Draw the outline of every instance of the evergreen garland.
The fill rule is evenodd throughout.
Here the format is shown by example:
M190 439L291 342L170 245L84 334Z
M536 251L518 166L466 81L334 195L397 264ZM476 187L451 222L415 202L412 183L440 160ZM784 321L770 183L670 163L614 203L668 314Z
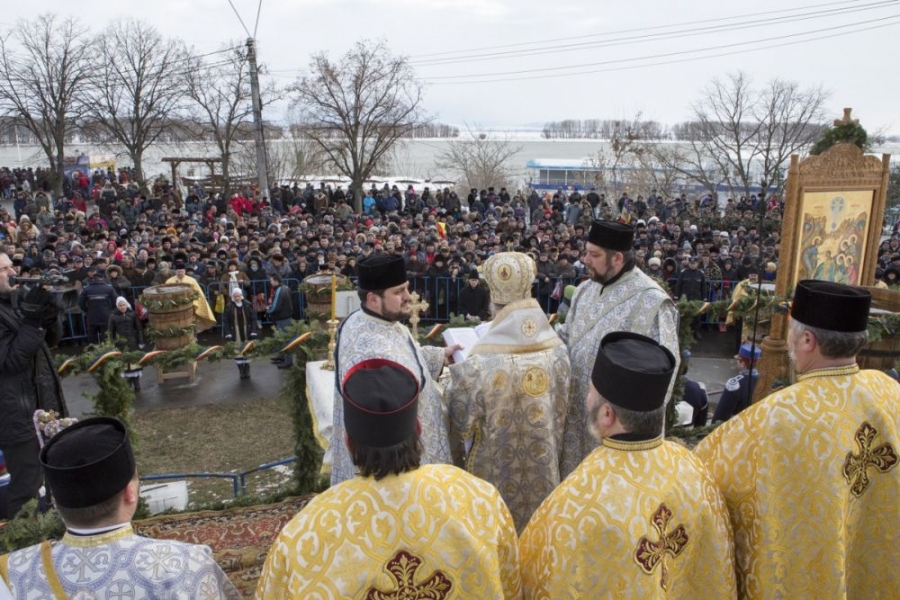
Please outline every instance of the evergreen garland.
M146 337L151 340L154 340L162 338L174 338L192 334L196 331L196 324L192 324L188 326L181 328L172 327L160 330L148 326L144 331Z
M8 522L0 531L0 555L11 552L40 543L45 540L61 539L65 531L65 527L55 510L44 512L38 511L38 501L34 499L26 503L16 517Z
M810 150L810 155L818 155L835 145L839 143L851 143L859 147L865 152L869 150L871 145L869 141L867 132L856 120L846 123L841 123L832 127L826 127L818 141L813 146Z
M143 294L140 300L141 305L149 311L164 311L192 304L198 298L199 294L195 291L189 295L171 299L160 300L155 298L151 295Z

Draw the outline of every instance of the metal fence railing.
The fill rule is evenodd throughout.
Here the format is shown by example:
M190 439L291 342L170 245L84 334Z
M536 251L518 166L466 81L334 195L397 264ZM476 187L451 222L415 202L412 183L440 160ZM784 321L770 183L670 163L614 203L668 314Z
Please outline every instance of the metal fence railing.
M432 324L448 322L452 316L461 314L460 298L462 290L469 285L465 277L436 277L423 276L410 278L410 290L418 292L421 298L430 304L421 322ZM532 296L536 298L548 316L557 312L563 299L566 286L579 284L584 278L561 278L555 277L544 283L543 278L535 279L532 289ZM264 307L270 301L271 289L269 280L250 280L243 286L245 299L256 307L260 326L270 325L271 321ZM87 339L88 324L84 315L79 308L61 315L62 336L60 341L81 341ZM228 301L231 282L220 282L199 285L216 316L220 335L224 329L221 312L215 312L217 296L224 296L224 302ZM293 278L285 278L282 283L290 290L294 319L305 320L307 303L305 295L299 290L301 281ZM708 285L708 300L712 302L728 298L737 282L729 280L709 280ZM135 307L134 300L139 298L145 288L134 286L122 292ZM711 323L716 315L703 315L702 323ZM671 279L667 282L671 290L675 289L676 279Z

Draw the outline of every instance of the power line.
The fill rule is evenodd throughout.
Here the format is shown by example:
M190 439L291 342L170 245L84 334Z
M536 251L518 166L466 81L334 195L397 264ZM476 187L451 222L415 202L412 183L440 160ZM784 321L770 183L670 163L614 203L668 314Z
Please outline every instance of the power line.
M427 61L411 61L410 65L423 67L506 59L583 50L589 48L596 48L622 45L632 43L642 43L667 40L755 28L763 26L774 25L832 17L886 8L896 4L897 0L880 0L872 4L852 7L844 7L827 11L807 13L769 18L730 24L723 24L706 27L677 30L670 32L652 33L636 36L550 46L543 48L513 50L502 52L479 54L463 57L452 57Z
M532 42L523 42L491 46L486 46L449 51L430 53L410 56L411 59L458 54L467 54L473 52L479 52L483 50L492 50L515 47L562 42L599 37L609 35L651 31L691 25L696 25L761 16L806 10L812 8L822 8L832 6L859 2L859 0L838 0L840 1L794 8L769 11L764 11L739 15L700 20L688 21L665 25L617 30L602 33L562 38L557 38Z
M239 13L233 4L232 0L227 0L233 11L237 17L240 23L244 29L248 37L254 37L250 34L249 30L243 21Z
M255 25L254 28L253 36L252 36L255 40L257 33L258 28L261 12L262 0L259 0Z
M631 58L617 59L574 65L491 73L439 76L424 79L428 81L453 80L492 77L502 77L512 75L524 75L569 69L580 69L606 65L656 59L688 54L693 54L786 39L807 35L839 30L857 26L887 21L900 18L900 14L885 17L829 27L748 41L717 45L694 49L654 54ZM558 73L551 75L557 77L562 76L603 72L603 70L574 73ZM513 79L502 79L496 81L512 81L525 79L540 78L540 76ZM469 82L474 83L493 83L493 80L485 81L478 79ZM685 62L680 60L662 62L657 64L670 64L674 62ZM880 26L857 30L864 31L880 28ZM729 52L721 55L725 56L740 52ZM767 48L753 48L743 51L766 49ZM715 55L699 58L715 58L720 55ZM894 22L883 26L894 25L898 23ZM779 47L786 44L781 44L770 47ZM823 36L822 39L836 36ZM856 33L856 30L844 33Z
M713 55L678 59L638 65L614 67L580 72L551 74L501 79L472 81L437 82L433 85L483 84L533 80L585 75L609 72L648 68L658 66L682 63L741 54L761 50L765 50L822 40L894 26L899 23L893 22L851 31L841 32L810 39L790 41L763 47L731 51Z

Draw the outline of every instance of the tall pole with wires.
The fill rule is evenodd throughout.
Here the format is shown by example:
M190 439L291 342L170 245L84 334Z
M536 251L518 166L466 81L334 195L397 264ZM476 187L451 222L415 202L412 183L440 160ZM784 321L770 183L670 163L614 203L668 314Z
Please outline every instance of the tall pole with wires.
M248 57L254 124L254 130L256 149L256 158L257 176L260 198L268 199L269 189L267 175L267 163L265 150L260 91L255 45L255 41L252 37L247 40Z

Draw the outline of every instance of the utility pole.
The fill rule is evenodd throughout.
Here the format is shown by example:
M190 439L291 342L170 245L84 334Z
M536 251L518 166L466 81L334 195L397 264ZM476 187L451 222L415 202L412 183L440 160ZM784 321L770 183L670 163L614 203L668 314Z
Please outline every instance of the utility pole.
M265 150L259 80L254 38L247 39L248 58L250 73L250 78L256 150L256 160L257 176L260 198L269 199L269 187L267 177L267 163Z

